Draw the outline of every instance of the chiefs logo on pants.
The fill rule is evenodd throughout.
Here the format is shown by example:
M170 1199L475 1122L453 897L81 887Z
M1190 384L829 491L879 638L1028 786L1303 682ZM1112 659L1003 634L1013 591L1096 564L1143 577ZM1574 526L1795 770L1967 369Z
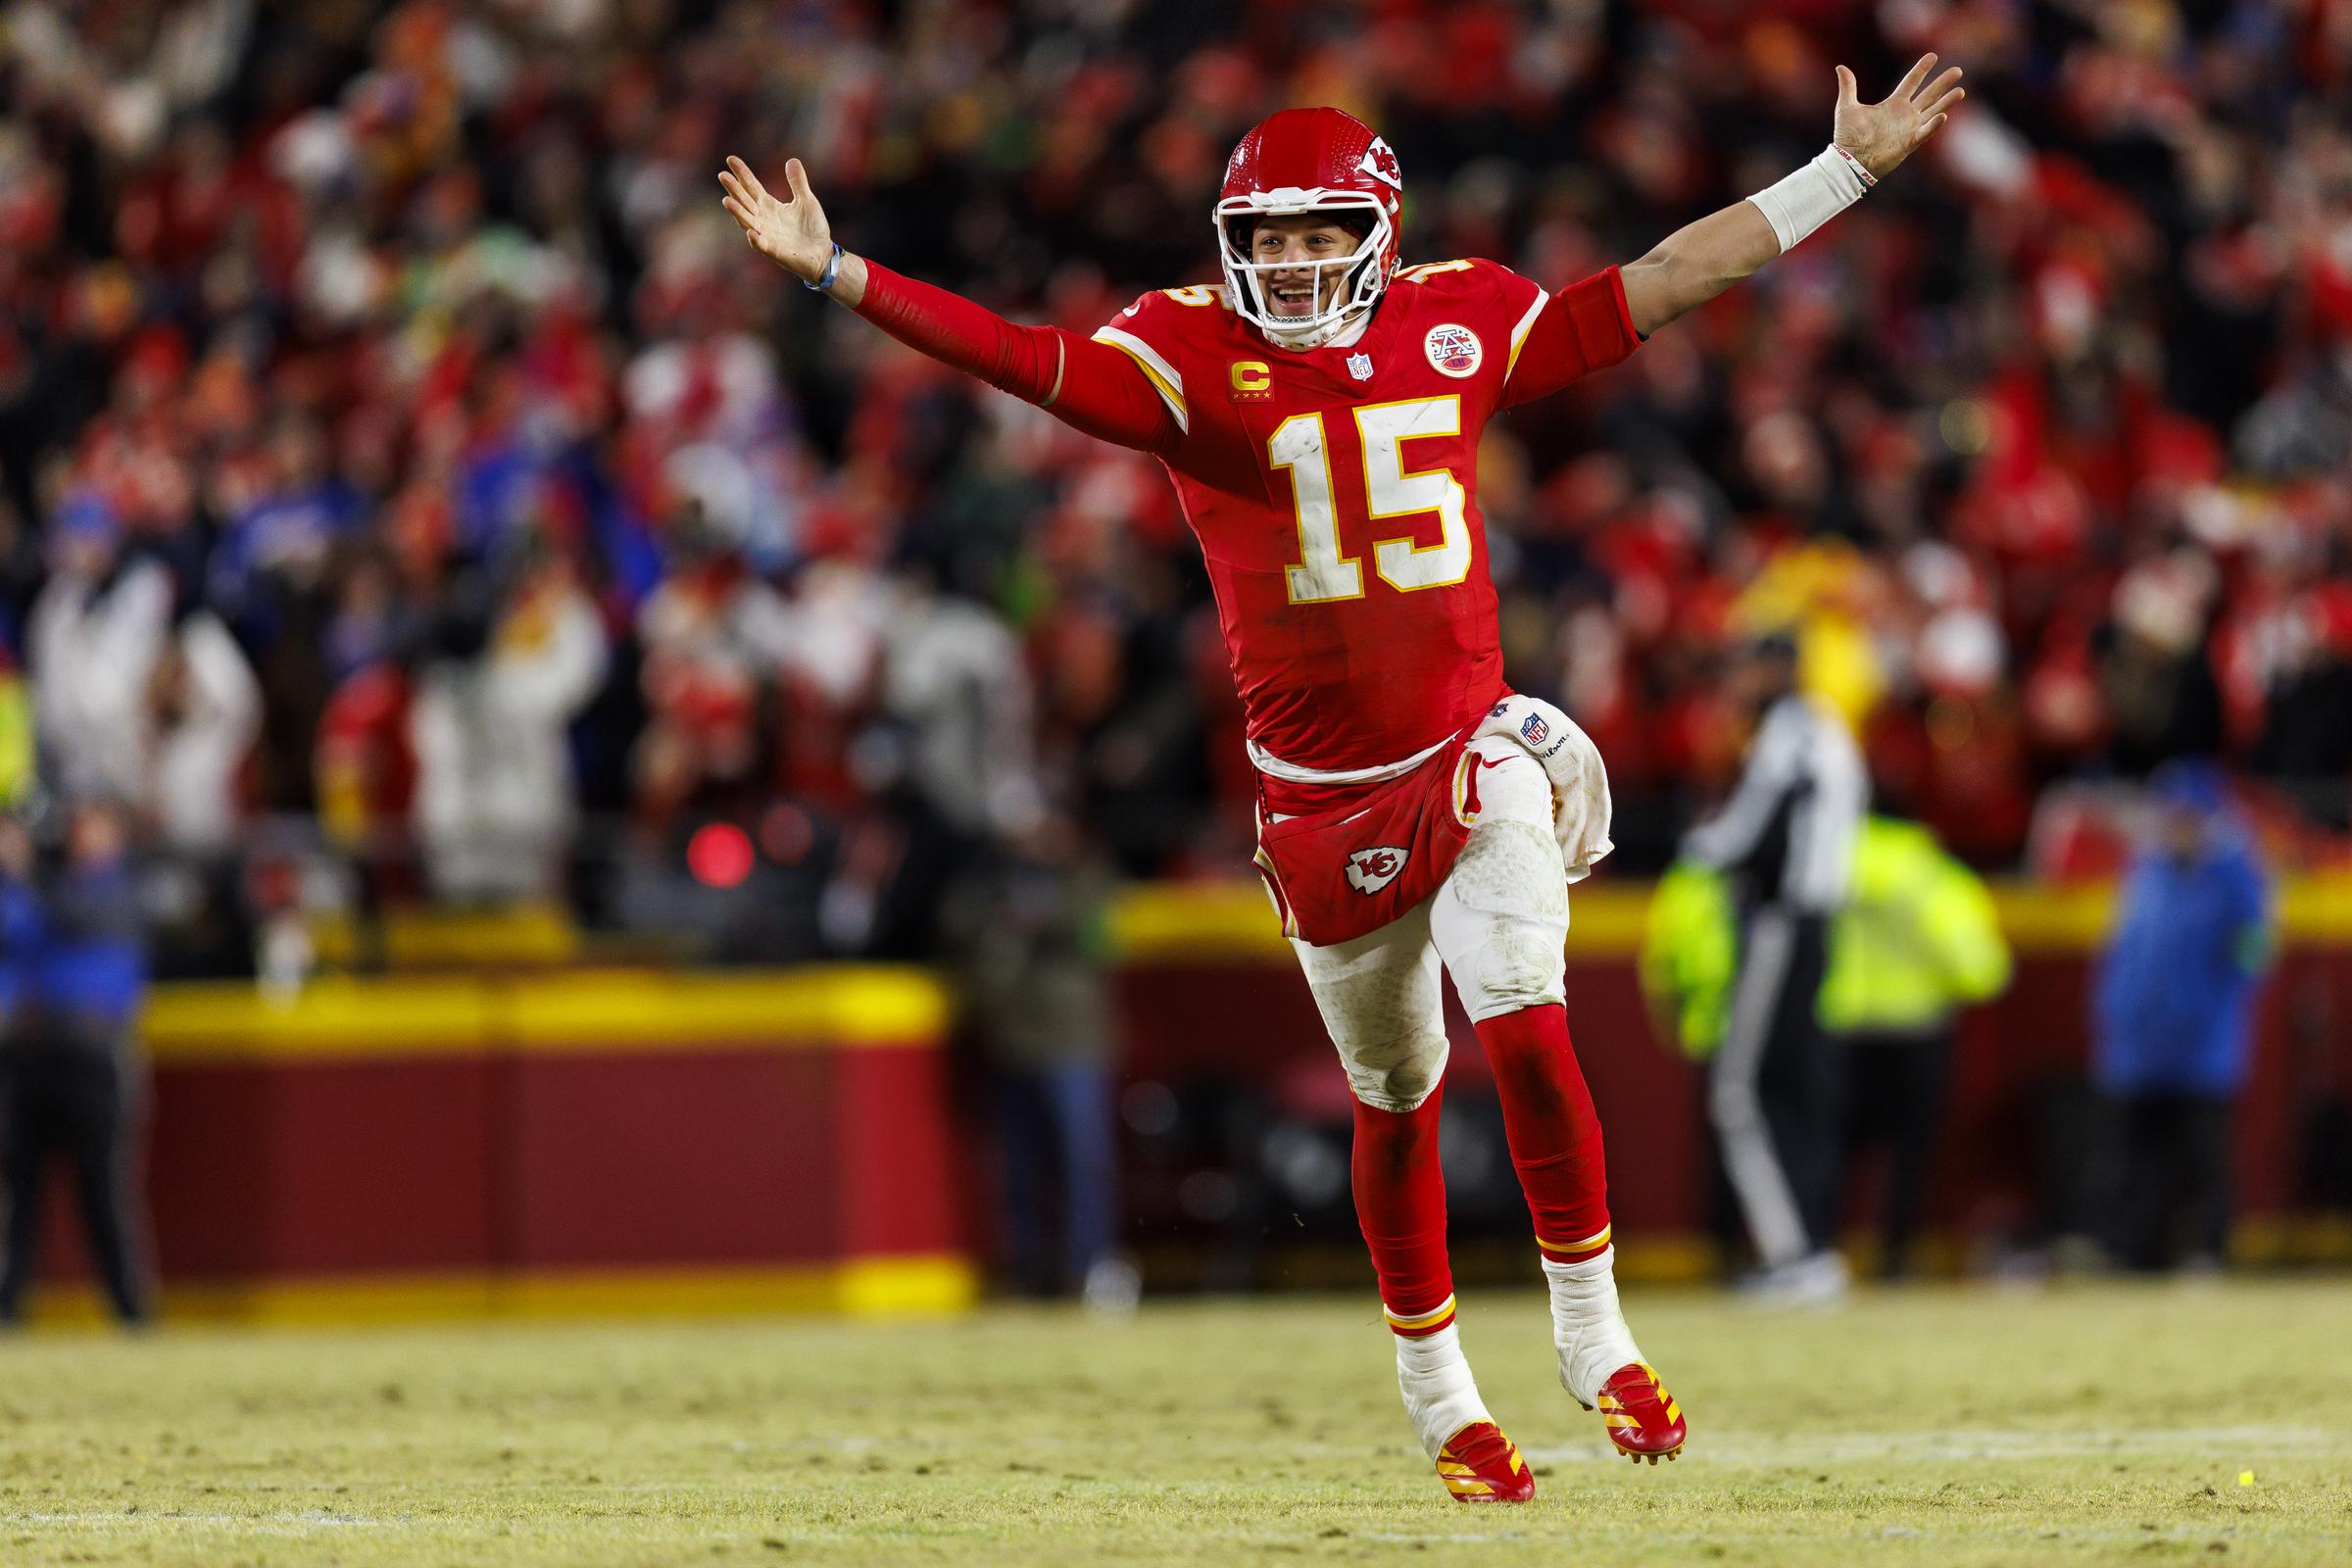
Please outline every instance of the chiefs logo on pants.
M1393 846L1381 846L1354 851L1349 857L1346 868L1347 881L1359 893L1369 896L1387 887L1400 873L1410 855L1410 850Z
M1412 771L1346 804L1308 815L1260 820L1258 862L1289 935L1319 945L1350 940L1385 925L1435 892L1459 852L1477 812L1475 783L1463 783L1474 772L1464 733Z

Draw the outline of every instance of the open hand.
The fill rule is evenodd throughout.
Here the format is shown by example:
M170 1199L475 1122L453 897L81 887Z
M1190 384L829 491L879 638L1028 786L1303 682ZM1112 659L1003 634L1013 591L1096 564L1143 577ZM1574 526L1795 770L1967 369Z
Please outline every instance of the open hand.
M812 283L822 274L832 256L833 244L829 223L808 183L802 162L789 158L784 167L790 197L782 201L768 192L743 159L730 155L717 178L726 194L722 204L740 226L753 247L803 281Z
M1839 89L1834 119L1834 140L1875 178L1883 178L1944 125L1950 111L1966 98L1957 84L1963 74L1960 67L1949 68L1931 82L1927 78L1938 61L1933 52L1920 58L1886 100L1875 104L1859 103L1855 74L1842 64L1835 69Z

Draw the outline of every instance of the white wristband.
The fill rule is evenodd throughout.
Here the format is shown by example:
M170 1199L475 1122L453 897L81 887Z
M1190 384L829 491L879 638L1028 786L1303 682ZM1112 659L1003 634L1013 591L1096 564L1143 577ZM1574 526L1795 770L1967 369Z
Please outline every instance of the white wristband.
M1866 193L1875 180L1857 161L1833 142L1812 160L1773 185L1749 197L1769 220L1784 254Z

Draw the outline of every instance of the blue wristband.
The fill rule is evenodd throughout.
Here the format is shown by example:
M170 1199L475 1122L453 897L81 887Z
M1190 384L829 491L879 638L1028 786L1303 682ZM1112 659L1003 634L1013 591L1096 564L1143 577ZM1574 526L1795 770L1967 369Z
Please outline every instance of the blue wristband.
M841 246L835 241L827 264L817 279L813 281L804 280L804 287L820 293L828 291L838 277L844 254Z

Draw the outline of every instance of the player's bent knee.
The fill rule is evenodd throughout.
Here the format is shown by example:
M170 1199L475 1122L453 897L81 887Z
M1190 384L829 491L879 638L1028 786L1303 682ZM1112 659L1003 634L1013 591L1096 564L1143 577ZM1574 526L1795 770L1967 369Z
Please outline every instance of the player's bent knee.
M1544 967L1545 947L1539 932L1500 932L1485 952L1477 977L1468 986L1459 986L1466 1014L1473 1023L1537 1006L1558 1004L1564 1003L1564 974L1556 959L1548 970Z
M1558 1004L1564 1000L1564 945L1568 921L1567 892L1557 845L1547 832L1528 822L1482 820L1467 842L1432 908L1432 930L1467 1012L1474 1022L1532 1006Z
M1416 1110L1436 1089L1442 1080L1449 1047L1444 1035L1411 1037L1380 1047L1341 1048L1344 1065L1355 1098L1374 1108L1398 1113Z

